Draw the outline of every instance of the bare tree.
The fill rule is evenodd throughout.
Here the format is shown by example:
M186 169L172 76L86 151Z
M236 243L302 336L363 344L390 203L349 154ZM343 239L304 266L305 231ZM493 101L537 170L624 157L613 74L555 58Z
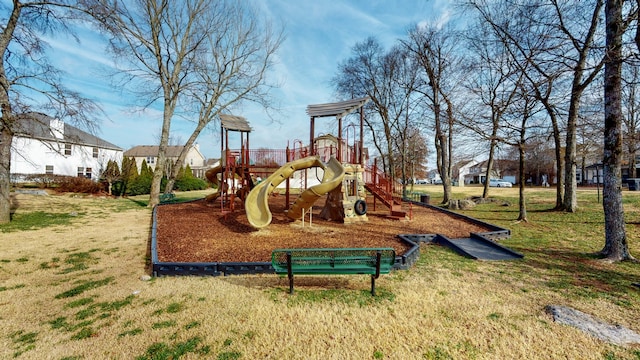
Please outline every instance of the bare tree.
M418 74L419 66L403 47L398 46L391 49L389 55L394 57L393 66L397 67L395 80L397 84L396 100L391 105L393 109L392 113L401 115L392 123L394 135L393 142L394 154L392 154L397 160L393 162L399 164L399 171L402 182L403 194L406 194L408 178L413 176L409 173L414 167L409 168L410 164L417 162L425 161L426 153L413 153L420 147L412 142L415 141L420 141L422 138L418 124L421 119L419 101L416 90L419 81Z
M507 109L506 122L500 129L499 137L500 141L517 149L518 155L519 201L519 212L518 221L528 222L527 215L525 188L526 158L526 151L528 140L532 136L527 133L531 128L539 130L542 119L537 114L541 112L539 101L536 99L535 92L523 85L526 84L521 75L520 81L515 84L518 90L512 106Z
M605 244L600 253L610 261L628 260L633 259L629 252L626 235L621 187L622 139L622 107L621 102L622 86L623 40L623 35L627 27L623 19L623 0L607 0L605 11L606 17L606 42L605 81L604 85L605 105L604 155L603 162L604 176L603 199L603 206L605 218Z
M576 170L577 166L576 155L578 118L580 109L580 100L584 91L599 73L604 64L604 57L597 54L597 30L601 20L600 18L604 0L598 0L593 4L584 4L591 5L592 11L586 13L591 15L583 24L575 20L584 19L580 16L589 8L575 7L571 5L563 4L554 0L552 3L556 12L559 27L562 33L572 45L571 49L576 57L565 62L566 66L572 73L571 97L567 119L565 161L565 182L564 211L575 212L577 208L577 185ZM576 21L575 27L567 24L571 20ZM561 55L565 57L566 53Z
M399 128L399 122L404 119L410 105L410 93L413 88L413 76L407 71L412 71L401 49L394 48L387 52L375 38L371 37L353 46L352 57L341 63L337 74L333 80L337 93L344 97L359 97L368 96L371 100L374 115L365 117L365 121L373 137L374 144L383 157L383 167L393 182L395 179L394 139Z
M557 156L561 156L560 129L556 117L561 107L566 108L566 125L565 150L563 159L558 158L558 164L564 161L564 174L559 174L564 180L564 191L558 189L558 197L564 201L558 206L571 213L577 210L576 153L578 118L580 113L580 103L584 92L598 75L603 66L602 39L600 29L603 0L595 0L571 3L554 0L521 1L515 0L506 2L510 10L506 11L493 12L490 2L483 0L470 0L466 3L480 13L483 20L489 23L496 34L509 44L517 58L526 59L526 65L530 66L536 76L529 77L531 84L538 84L537 94L545 106L552 122ZM553 92L558 93L559 89L553 90L560 79L570 82L564 96L569 93L567 105L551 101ZM526 19L528 26L511 28L507 19Z
M477 27L468 32L467 38L472 54L473 63L471 69L473 74L465 84L469 91L478 100L477 111L462 124L489 142L489 152L483 192L483 199L489 196L489 181L494 165L494 158L496 147L499 141L498 133L504 121L503 117L515 101L520 90L520 84L523 76L517 65L506 49L504 42L491 36L491 32L484 23L480 23Z
M425 27L416 27L409 32L409 39L403 43L415 57L420 64L426 76L425 85L417 90L427 99L433 113L434 143L435 141L437 169L443 182L444 195L442 203L448 203L452 196L451 190L453 167L453 143L454 125L456 121L456 106L453 100L457 83L453 65L459 64L457 52L458 39L451 28L439 28L435 26L427 26Z
M52 32L73 35L70 26L75 20L81 20L88 8L83 8L75 1L22 1L14 0L11 5L4 3L0 6L4 8L1 16L0 51L0 109L2 113L0 120L0 223L10 222L10 176L12 143L14 134L21 124L21 114L39 110L53 117L68 121L91 130L95 129L95 117L101 110L96 104L77 93L66 88L63 84L61 72L50 64L45 54L48 45L43 39L43 35Z
M196 125L181 154L173 165L169 178L174 178L180 169L188 151L202 130L222 112L245 100L252 100L267 104L267 87L265 77L282 38L281 32L275 32L243 3L230 1L186 0L181 2L165 0L138 0L128 3L110 0L103 21L104 29L112 35L110 44L115 57L123 62L121 77L147 105L161 104L163 111L158 158L155 167L150 197L149 206L154 206L159 202L160 186L164 171L167 166L166 150L169 143L171 127L174 117L195 119ZM172 191L170 182L166 191Z
M185 157L201 132L208 125L216 120L220 114L248 101L256 103L266 108L274 107L268 92L272 86L267 83L267 74L272 65L275 54L283 39L282 32L275 29L269 24L261 21L257 13L239 3L229 3L219 2L219 7L202 15L212 17L208 22L210 27L204 44L206 50L195 61L192 75L195 80L192 87L187 88L187 94L192 101L190 108L194 110L194 116L197 120L195 128L172 167L172 172L168 180L165 191L171 191L178 172L182 167Z
M210 3L202 0L188 0L184 2L176 2L165 0L137 0L125 3L114 0L109 0L102 23L104 29L112 36L110 42L112 52L122 71L123 82L133 85L141 98L145 101L147 106L157 103L161 103L163 113L158 155L153 176L149 204L150 208L159 203L160 186L166 165L166 152L169 142L171 124L182 94L192 81L189 75L196 58L204 52L203 45L206 39L206 23L197 20L211 8Z

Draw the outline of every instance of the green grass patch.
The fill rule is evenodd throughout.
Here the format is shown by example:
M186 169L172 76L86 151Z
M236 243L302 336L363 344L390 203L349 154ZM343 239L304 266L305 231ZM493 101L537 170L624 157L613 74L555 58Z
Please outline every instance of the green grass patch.
M93 324L96 321L92 320L86 320L79 322L75 324L69 323L67 317L59 317L55 319L48 322L54 330L63 330L68 332L75 331L78 329L86 327Z
M89 327L84 327L81 329L70 338L73 340L81 340L89 338L95 336L97 336L97 333L93 328Z
M17 289L26 287L26 285L24 284L19 284L9 287L4 286L0 286L0 292L5 291Z
M22 331L18 331L11 334L11 338L15 344L31 344L36 342L38 333L32 332L26 333Z
M92 297L87 297L89 298L84 298L72 301L66 304L65 307L70 308L74 308L90 304L94 301Z
M176 313L182 310L183 308L182 304L173 302L175 303L168 304L166 311L168 313Z
M169 320L165 321L157 322L153 324L152 325L152 329L158 329L171 327L176 326L177 322L172 320Z
M220 352L216 358L218 360L236 360L241 358L242 357L242 353L235 351L228 351L224 352Z
M196 321L192 321L184 326L185 331L186 330L189 330L200 326L201 325L200 322Z
M133 336L137 335L142 333L144 331L140 328L134 328L136 329L127 330L117 335L119 336L117 337Z
M57 225L69 225L72 219L85 214L75 213L73 215L69 213L50 213L42 211L34 211L36 212L22 213L15 213L10 223L0 225L0 232L6 233L11 232L18 231L35 230Z
M159 309L153 312L153 315L160 315L166 312L167 313L176 313L180 312L183 308L183 306L181 303L173 302L166 307L167 308Z
M14 357L18 357L24 353L35 348L36 343L38 334L35 332L25 332L21 330L13 333L9 336L13 342L15 351L13 355Z
M109 277L104 279L95 281L87 281L83 282L79 285L69 290L59 294L54 297L57 299L66 298L76 296L81 294L89 290L103 286L107 285L114 281L114 277Z
M144 355L139 356L134 359L139 360L170 360L177 359L189 353L193 353L202 356L206 356L210 351L210 346L202 346L202 339L199 337L194 337L183 342L176 343L172 345L162 342L155 343L148 347Z
M71 253L65 258L64 262L67 266L59 272L61 274L65 274L77 271L88 269L90 264L94 264L98 262L98 258L92 256L93 251L94 252L98 250L92 250L85 252Z
M430 348L424 355L424 359L433 360L453 360L454 358L445 350L440 347L436 346L437 347Z

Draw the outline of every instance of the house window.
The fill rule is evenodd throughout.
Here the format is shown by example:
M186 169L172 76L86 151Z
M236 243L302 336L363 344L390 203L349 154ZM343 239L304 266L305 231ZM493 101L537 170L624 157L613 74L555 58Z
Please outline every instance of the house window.
M93 147L93 158L98 158L99 152L99 151L98 147Z
M87 179L91 179L92 177L92 168L86 168L85 171L85 176Z
M79 177L83 177L84 175L84 168L82 167L78 167L77 170L77 176Z
M71 155L72 153L72 145L70 144L65 144L65 150L64 154L67 155Z
M148 156L146 159L148 165L149 164L153 164L155 161L155 157Z
M54 166L52 165L46 165L45 169L45 173L51 175L54 173Z

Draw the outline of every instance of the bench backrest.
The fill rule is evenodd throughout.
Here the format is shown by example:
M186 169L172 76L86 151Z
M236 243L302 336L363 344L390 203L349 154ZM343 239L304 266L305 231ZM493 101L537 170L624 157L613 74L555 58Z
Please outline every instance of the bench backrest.
M276 273L287 273L287 254L291 254L292 269L294 273L303 274L374 274L376 271L376 264L377 254L380 253L380 273L388 274L395 263L395 252L393 248L312 248L310 249L277 249L272 252L272 265Z

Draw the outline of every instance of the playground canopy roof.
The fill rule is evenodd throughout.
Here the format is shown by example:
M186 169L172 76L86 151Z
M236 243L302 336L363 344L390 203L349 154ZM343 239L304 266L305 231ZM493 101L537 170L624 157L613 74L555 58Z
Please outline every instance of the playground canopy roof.
M311 105L308 105L307 110L307 114L312 117L323 117L334 116L341 118L357 110L366 104L370 99L369 97L362 97L364 98L353 99L340 102Z
M221 114L220 117L221 122L221 126L225 129L233 131L248 132L252 130L247 121L245 117L223 114Z

